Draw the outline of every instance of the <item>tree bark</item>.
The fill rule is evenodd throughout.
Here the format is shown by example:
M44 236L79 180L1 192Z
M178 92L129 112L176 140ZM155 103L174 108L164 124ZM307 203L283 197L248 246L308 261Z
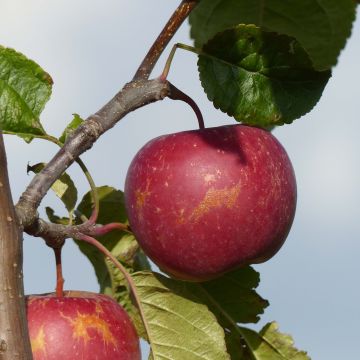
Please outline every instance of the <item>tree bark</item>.
M11 195L8 176L6 157L2 134L0 130L0 270L0 360L32 360L32 355L26 318L22 266L23 266L22 245L22 232L19 225Z
M180 4L171 17L159 35L150 49L142 62L133 78L133 81L138 80L144 80L148 79L151 73L159 58L170 41L181 25L187 18L192 11L198 4L200 0L182 0Z

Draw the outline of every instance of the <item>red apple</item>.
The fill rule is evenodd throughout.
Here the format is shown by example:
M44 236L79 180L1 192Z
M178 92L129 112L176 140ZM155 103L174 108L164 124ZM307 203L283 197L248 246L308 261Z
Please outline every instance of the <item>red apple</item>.
M34 295L27 296L27 317L32 349L34 360L84 360L112 360L116 359L127 360L141 360L139 340L134 327L129 317L123 308L108 296L86 292L72 291L66 291L63 297L58 297L54 294Z
M163 271L180 279L198 281L210 279L235 268L249 264L264 262L273 256L281 247L287 236L294 218L296 203L296 183L292 165L283 147L270 132L258 128L241 125L233 125L177 133L158 137L149 142L137 153L128 170L125 186L125 203L131 228L144 251Z

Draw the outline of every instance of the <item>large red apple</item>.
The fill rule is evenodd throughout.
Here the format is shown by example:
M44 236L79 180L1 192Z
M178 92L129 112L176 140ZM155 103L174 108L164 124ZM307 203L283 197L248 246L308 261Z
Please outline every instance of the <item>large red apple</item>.
M213 278L225 272L244 265L263 262L272 257L280 248L288 235L294 216L296 204L296 181L291 163L283 147L270 132L258 128L239 125L233 125L177 133L158 137L148 143L137 153L128 170L125 186L125 202L131 228L146 254L164 271L178 278L197 281Z
M124 309L108 296L85 292L65 292L64 297L58 297L54 294L34 295L27 296L27 317L32 349L34 360L112 360L116 359L127 360L141 360L138 336L130 319Z

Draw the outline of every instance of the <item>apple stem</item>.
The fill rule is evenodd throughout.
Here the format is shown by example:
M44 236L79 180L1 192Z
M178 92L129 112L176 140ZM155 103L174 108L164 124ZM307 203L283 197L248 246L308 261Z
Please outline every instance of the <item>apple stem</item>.
M95 236L99 236L104 235L114 230L118 230L127 232L131 232L130 228L128 225L121 223L110 223L108 224L96 227L97 228L93 229L93 235Z
M56 263L56 296L59 297L63 297L63 290L64 280L62 272L62 255L61 257L62 251L62 246L53 249L54 251Z
M190 105L194 112L195 112L198 122L199 128L204 130L205 126L202 114L200 109L194 100L186 94L169 82L170 92L171 93L167 96L173 100L178 100L183 101L189 105Z
M114 265L118 268L123 275L126 280L128 284L134 300L137 306L143 323L146 331L148 335L150 334L149 329L141 304L141 302L136 291L136 286L131 276L124 267L107 248L94 238L90 236L83 234L79 234L76 239L83 241L92 245L98 249L102 253L112 261Z

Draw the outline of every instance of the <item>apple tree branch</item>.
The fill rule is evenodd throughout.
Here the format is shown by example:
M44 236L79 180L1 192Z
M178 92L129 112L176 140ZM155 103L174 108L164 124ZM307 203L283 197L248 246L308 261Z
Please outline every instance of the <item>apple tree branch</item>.
M7 164L2 132L0 130L0 235L0 264L1 268L0 275L0 359L5 360L15 360L32 359L32 355L26 320L22 262L23 255L22 236L16 215L14 205L12 200L7 168Z

